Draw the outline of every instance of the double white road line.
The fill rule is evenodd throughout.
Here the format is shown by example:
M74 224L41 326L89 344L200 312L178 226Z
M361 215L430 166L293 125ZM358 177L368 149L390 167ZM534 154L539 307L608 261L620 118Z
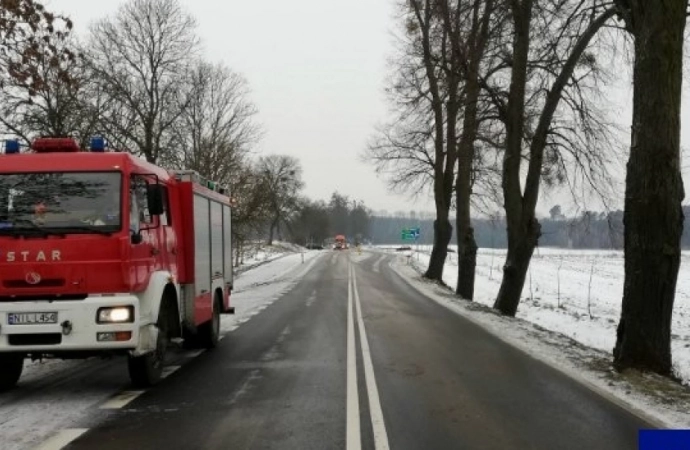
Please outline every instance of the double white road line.
M361 304L357 287L356 274L352 264L348 264L348 304L347 327L347 425L346 450L361 450L360 414L357 375L357 365L355 335L353 313L353 297L356 310L356 319L360 338L360 342L369 407L375 446L375 450L389 450L389 444L378 391L366 330L362 317Z

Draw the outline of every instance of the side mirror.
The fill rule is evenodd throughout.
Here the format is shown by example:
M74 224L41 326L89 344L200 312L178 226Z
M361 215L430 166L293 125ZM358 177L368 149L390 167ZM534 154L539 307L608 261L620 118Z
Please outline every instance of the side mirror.
M162 215L164 211L163 190L161 184L148 184L147 187L147 198L149 214L154 215Z

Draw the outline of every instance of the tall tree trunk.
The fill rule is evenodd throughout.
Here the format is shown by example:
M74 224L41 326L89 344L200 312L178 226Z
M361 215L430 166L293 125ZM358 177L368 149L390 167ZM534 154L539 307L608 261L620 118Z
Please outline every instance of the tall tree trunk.
M515 61L511 83L507 129L507 145L504 157L503 178L508 240L508 250L501 287L494 307L506 315L512 316L516 314L530 262L541 233L541 228L535 214L543 167L543 159L550 127L564 90L578 62L592 39L598 31L615 13L615 7L604 11L592 21L578 39L573 49L560 70L549 91L530 145L530 158L523 197L520 186L520 168L522 132L524 125L524 103L527 55L526 51L529 46L529 36L530 12L525 5L523 10L514 12L516 32L514 37ZM517 81L520 85L513 85Z
M434 242L430 262L424 277L443 282L442 275L447 253L447 248L452 236L452 227L449 221L449 212L452 195L454 169L456 162L455 140L447 142L444 150L444 123L451 121L444 119L443 100L435 67L436 59L432 51L431 36L431 30L434 14L431 0L424 0L423 6L421 0L409 0L410 5L417 19L422 35L422 44L424 65L432 101L431 105L433 113L434 167L434 196L436 211L436 220L434 224ZM444 52L443 58L447 57Z
M631 2L629 26L635 38L634 91L631 149L627 168L624 218L625 230L625 277L621 319L617 331L617 341L614 350L614 364L618 369L635 368L650 370L667 375L672 373L671 347L671 322L676 284L680 261L680 240L683 228L683 215L681 205L684 193L680 169L680 117L684 31L686 22L687 0L668 0L652 4L641 1Z
M540 224L534 219L518 232L513 234L513 238L509 238L507 257L503 269L503 275L501 284L497 299L494 308L498 309L502 314L510 316L515 316L517 310L532 256L540 235Z
M530 40L530 28L532 12L532 0L516 0L511 3L514 24L512 65L506 124L506 147L503 160L502 185L504 197L508 240L508 253L504 267L504 272L498 296L493 307L504 314L513 316L517 310L526 272L525 264L529 264L529 258L524 259L532 254L524 248L526 242L522 239L523 215L523 203L520 179L520 166L522 155L527 68Z
M452 227L447 214L445 218L437 216L437 218L434 222L434 243L428 268L423 277L442 282L445 262L447 255L447 251L448 245L452 236Z
M459 146L458 167L456 182L456 226L458 250L458 275L456 293L466 300L473 300L477 248L471 223L471 178L475 148L474 143L477 132L477 103L479 92L479 85L476 79L467 81L466 104L463 125L463 129Z
M270 227L268 245L273 245L274 235L276 229L278 224L278 218L275 218L271 223Z
M469 227L462 235L458 231L458 239L463 239L462 251L459 251L458 256L459 265L458 270L458 278L456 292L461 298L468 300L473 301L476 266L476 257L478 248L474 236L473 228Z
M478 119L478 100L480 92L479 73L481 63L484 58L484 51L489 32L489 23L493 10L493 0L482 2L475 2L473 6L471 34L468 40L469 56L468 68L465 76L466 80L463 125L462 132L458 149L458 169L456 181L456 224L458 248L458 277L456 289L456 293L464 299L473 300L476 263L477 246L471 224L471 209L472 175L475 153L475 143L477 136L479 124ZM483 12L480 16L480 7L483 3ZM455 51L460 54L460 48L456 46Z

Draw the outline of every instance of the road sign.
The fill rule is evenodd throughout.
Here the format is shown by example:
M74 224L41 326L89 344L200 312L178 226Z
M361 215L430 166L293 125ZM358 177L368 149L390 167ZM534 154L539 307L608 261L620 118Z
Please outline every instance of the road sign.
M401 239L404 240L417 240L420 236L420 229L418 228L409 228L407 229L403 229L401 233Z

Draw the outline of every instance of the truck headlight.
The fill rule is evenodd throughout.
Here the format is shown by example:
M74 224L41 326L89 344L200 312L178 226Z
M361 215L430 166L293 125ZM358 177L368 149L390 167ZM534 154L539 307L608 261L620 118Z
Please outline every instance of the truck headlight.
M134 320L134 310L132 306L122 306L120 307L106 307L98 309L97 318L97 323L101 324L104 323L132 323Z

